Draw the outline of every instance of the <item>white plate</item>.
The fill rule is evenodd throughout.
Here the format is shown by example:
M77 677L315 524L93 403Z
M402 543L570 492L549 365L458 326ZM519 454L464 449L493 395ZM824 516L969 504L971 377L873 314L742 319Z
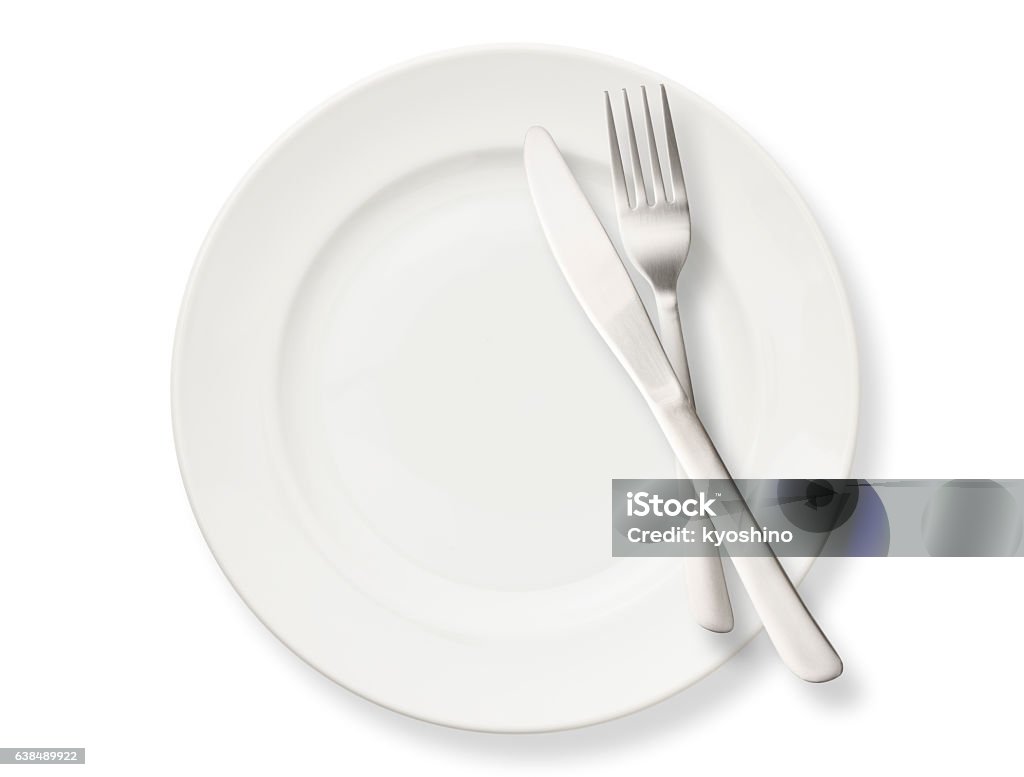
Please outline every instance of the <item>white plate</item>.
M738 624L730 636L709 634L691 623L678 560L610 558L610 480L614 477L672 477L672 457L644 404L573 298L548 251L529 198L520 157L525 129L537 123L551 130L607 224L612 225L602 91L666 80L639 67L574 50L516 47L453 52L418 61L364 82L309 115L265 155L226 204L201 251L183 306L175 349L172 408L181 470L203 533L228 577L259 618L301 658L355 692L405 714L453 726L494 731L538 731L584 725L632 712L686 687L723 663L760 628L733 577ZM707 425L735 475L747 477L846 476L855 442L858 366L850 316L833 260L808 210L778 168L738 126L682 87L669 84L693 210L694 244L683 278L684 318L696 395ZM790 559L789 569L800 578L810 561Z

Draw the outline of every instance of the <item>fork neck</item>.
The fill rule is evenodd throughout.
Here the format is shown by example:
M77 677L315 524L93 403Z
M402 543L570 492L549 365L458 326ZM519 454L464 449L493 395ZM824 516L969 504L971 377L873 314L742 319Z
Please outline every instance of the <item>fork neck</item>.
M674 287L671 292L655 290L656 306L660 341L689 404L693 405L692 387L682 330L677 296Z
M679 317L679 300L677 290L677 282L678 278L670 280L664 279L658 283L651 282L654 304L659 320L669 316Z

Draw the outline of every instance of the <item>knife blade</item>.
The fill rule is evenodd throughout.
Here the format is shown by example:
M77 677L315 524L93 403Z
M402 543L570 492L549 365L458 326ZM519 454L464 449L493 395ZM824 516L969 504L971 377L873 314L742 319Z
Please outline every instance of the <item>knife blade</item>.
M528 131L524 143L524 164L533 201L550 248L580 305L645 399L677 459L691 478L732 480L728 470L680 384L640 298L604 228L550 134L537 125ZM843 667L841 659L808 610L774 554L767 545L765 556L730 555L741 581L781 659L798 677L811 682L823 682L841 675ZM757 525L745 503L742 518L747 525Z

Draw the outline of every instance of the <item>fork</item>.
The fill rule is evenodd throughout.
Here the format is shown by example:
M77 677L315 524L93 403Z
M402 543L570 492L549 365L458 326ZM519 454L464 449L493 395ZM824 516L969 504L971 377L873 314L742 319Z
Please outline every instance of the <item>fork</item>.
M652 288L656 307L660 340L691 407L695 406L679 312L677 286L689 249L691 236L689 206L673 122L666 90L662 84L661 91L666 140L670 192L666 187L652 121L646 86L641 88L644 118L650 163L646 172L641 163L628 93L622 89L631 171L631 188L627 183L610 95L605 91L606 110L612 166L612 180L621 239L626 256ZM690 611L699 625L713 632L729 632L733 627L734 619L720 555L685 557L684 566ZM710 519L696 516L690 520L699 533ZM687 475L676 461L676 478L685 479Z

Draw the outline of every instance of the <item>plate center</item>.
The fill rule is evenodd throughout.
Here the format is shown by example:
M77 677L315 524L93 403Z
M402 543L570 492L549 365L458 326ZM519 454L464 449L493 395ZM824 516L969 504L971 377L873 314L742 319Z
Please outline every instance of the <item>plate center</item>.
M529 591L562 585L601 573L613 564L609 548L610 479L635 473L671 475L671 456L644 404L576 303L549 252L529 197L518 148L446 159L392 183L342 224L315 262L298 295L285 343L282 400L294 466L311 498L312 518L336 546L358 542L369 551L360 565L409 563L459 584L503 591ZM604 180L605 171L596 163L583 174Z

